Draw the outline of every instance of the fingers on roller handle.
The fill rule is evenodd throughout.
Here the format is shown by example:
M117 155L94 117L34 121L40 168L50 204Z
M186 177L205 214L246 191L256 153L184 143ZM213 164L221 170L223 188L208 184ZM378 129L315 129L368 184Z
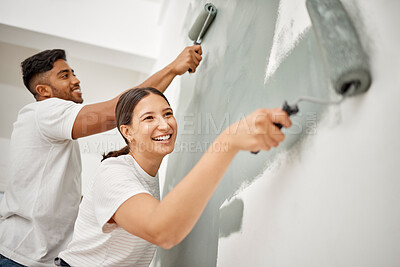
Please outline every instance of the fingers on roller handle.
M282 125L278 123L274 123L274 125L278 127L280 130L283 126ZM261 151L254 151L256 152L251 151L252 154L257 154Z
M288 105L287 101L285 101L282 108L289 116L295 114L299 112L298 106L297 105L293 105L293 106ZM280 129L283 127L282 124L278 123L274 123L274 125ZM257 154L260 152L258 151L254 151L256 152L251 151L252 154Z
M200 43L199 43L196 41L192 44L197 45L202 44ZM188 73L191 73L192 71L192 70L190 67L188 70ZM199 53L197 51L194 52Z

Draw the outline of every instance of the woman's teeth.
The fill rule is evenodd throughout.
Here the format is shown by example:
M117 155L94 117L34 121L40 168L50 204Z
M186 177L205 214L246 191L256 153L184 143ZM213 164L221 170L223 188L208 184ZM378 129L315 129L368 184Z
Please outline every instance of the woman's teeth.
M165 136L161 136L153 138L152 139L156 141L165 141L170 139L172 135L163 135Z

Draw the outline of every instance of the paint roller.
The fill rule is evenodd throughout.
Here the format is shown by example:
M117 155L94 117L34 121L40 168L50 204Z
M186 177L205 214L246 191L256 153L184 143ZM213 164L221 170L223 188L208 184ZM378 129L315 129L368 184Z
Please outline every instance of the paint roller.
M212 23L214 19L217 14L217 9L213 4L209 3L206 3L202 11L198 16L195 21L190 30L188 34L189 38L192 40L194 45L198 45L201 44L202 40L204 37L208 29ZM189 69L189 73L193 70Z
M217 9L213 4L209 3L207 3L202 11L197 17L188 34L189 38L193 41L195 45L200 44L201 44L202 40L213 21L217 13Z
M321 49L323 61L331 83L334 89L342 97L338 100L327 100L306 96L298 98L292 106L285 101L282 109L290 116L299 112L298 103L304 101L321 104L338 104L342 102L345 97L363 93L369 89L371 82L371 78L368 61L368 58L363 49L356 30L342 4L339 0L307 0L306 4L312 23L316 38ZM282 124L275 124L278 128L282 128ZM258 151L252 153L257 155Z

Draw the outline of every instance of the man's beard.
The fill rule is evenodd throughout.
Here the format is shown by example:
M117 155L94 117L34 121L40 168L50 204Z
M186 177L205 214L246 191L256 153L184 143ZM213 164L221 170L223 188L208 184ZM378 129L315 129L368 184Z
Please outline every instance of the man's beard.
M65 100L73 101L75 103L82 104L83 102L83 98L81 97L80 99L76 99L73 97L71 87L68 95L65 91L59 90L55 87L51 85L48 85L51 87L54 96ZM62 92L61 94L59 93Z

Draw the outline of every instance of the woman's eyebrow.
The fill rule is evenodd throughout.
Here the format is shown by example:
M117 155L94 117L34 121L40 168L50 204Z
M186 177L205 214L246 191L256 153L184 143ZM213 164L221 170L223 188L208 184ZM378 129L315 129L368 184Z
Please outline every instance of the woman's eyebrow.
M141 118L146 115L153 114L155 113L153 112L149 111L151 112L146 112L139 117L140 118Z
M141 118L145 116L146 115L154 114L156 112L150 111L148 112L146 112L139 116L141 117L138 118ZM168 107L162 110L163 112L168 110L172 111L172 108L170 107Z

